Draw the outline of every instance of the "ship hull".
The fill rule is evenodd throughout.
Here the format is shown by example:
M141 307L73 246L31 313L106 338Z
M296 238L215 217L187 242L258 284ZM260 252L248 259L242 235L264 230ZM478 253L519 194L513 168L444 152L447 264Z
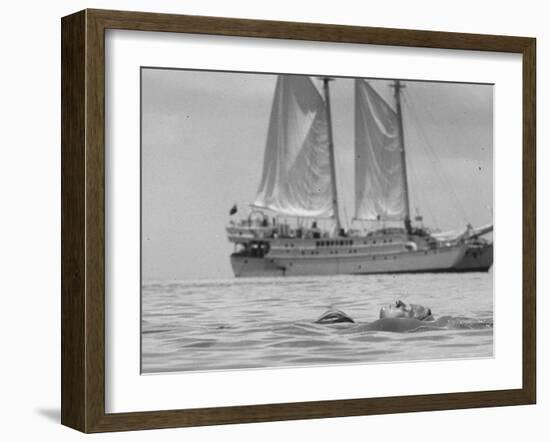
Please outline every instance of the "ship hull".
M383 255L378 255L320 256L283 258L257 257L251 257L236 253L231 256L231 262L234 274L239 277L302 276L400 273L408 273L453 272L468 271L469 266L475 267L472 255L468 257L469 251L468 245L455 245L457 246L441 247L433 250L415 251ZM481 272L489 268L476 267Z
M453 267L453 271L458 272L487 272L491 267L493 263L493 243L489 244L486 244L482 246L469 246L463 258Z

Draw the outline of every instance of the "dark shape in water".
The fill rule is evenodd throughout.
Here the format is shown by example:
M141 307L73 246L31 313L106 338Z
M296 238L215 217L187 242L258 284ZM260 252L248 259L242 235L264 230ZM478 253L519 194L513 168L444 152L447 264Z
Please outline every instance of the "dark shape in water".
M314 323L323 324L346 323L355 323L355 321L345 313L339 310L329 310L319 317Z
M406 332L435 330L440 329L482 329L493 328L493 324L491 320L478 320L466 318L454 318L447 315L435 320L430 309L420 305L412 304L406 304L400 300L385 307L380 310L379 319L369 323L359 324L362 330L369 331ZM322 315L314 323L323 324L346 323L356 323L353 319L345 313L339 310L329 310Z

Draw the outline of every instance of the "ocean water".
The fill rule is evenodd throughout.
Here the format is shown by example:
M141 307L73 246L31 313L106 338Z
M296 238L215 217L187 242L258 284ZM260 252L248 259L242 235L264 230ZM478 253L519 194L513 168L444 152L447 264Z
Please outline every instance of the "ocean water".
M491 357L493 353L493 329L448 329L402 333L374 331L365 331L361 324L376 320L382 306L399 299L407 303L421 304L431 308L435 318L448 315L486 321L493 318L493 273L470 273L466 274L430 274L238 279L202 281L173 281L144 283L142 287L142 373L149 373L322 365L415 361L423 360ZM320 325L313 322L330 307L345 311L357 324Z

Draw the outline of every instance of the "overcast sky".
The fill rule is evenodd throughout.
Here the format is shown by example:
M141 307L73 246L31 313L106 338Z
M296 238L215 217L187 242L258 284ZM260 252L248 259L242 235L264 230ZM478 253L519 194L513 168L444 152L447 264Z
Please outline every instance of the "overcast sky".
M232 276L229 259L234 246L226 240L225 231L230 207L237 202L242 215L247 204L253 201L260 181L270 111L276 80L276 75L175 70L142 68L142 268L144 280L226 278ZM485 85L405 81L403 108L405 139L412 212L421 211L426 226L443 230L463 228L468 221L475 225L492 222L493 144L493 86ZM352 79L338 79L330 84L338 185L343 217L352 217L354 212L354 136L354 96ZM370 80L373 87L393 105L393 90L385 80Z

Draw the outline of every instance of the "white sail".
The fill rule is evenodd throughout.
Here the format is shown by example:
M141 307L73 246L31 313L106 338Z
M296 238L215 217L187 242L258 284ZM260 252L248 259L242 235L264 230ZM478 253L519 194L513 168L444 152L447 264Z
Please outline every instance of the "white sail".
M263 173L254 206L269 209L285 215L301 217L329 217L333 215L329 148L328 124L324 101L309 77L302 76L284 75L278 77L271 114L264 159Z
M355 80L355 165L356 169L355 184L356 206L355 218L366 220L401 220L405 218L406 212L406 200L401 149L399 139L398 118L396 113L370 85L365 80Z

